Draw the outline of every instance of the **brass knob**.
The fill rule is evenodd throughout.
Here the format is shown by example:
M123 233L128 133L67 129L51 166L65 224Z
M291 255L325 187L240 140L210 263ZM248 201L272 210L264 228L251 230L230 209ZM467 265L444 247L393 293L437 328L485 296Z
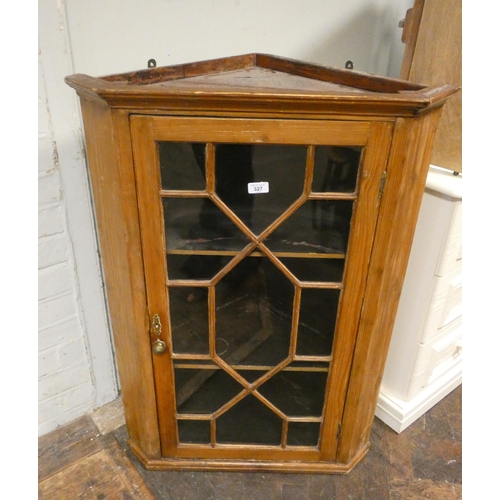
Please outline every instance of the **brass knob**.
M166 343L163 341L158 339L158 340L155 341L153 345L153 352L156 354L163 354L166 350Z

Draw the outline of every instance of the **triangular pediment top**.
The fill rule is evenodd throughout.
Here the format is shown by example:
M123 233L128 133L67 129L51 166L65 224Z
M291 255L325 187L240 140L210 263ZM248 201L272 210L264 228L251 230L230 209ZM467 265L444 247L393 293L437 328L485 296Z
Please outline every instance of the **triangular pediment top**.
M225 109L237 112L265 112L275 108L281 112L319 114L367 114L389 116L410 116L436 105L442 104L446 98L457 91L460 87L448 85L430 87L411 82L344 69L340 69L264 54L243 55L135 71L98 77L79 74L68 76L65 80L67 84L76 89L81 97L105 100L111 107L133 109L181 109L212 110L224 101Z
M244 78L248 87L257 87L264 81L268 83L263 87L301 91L305 89L318 90L333 90L339 86L345 91L348 87L351 91L360 92L397 93L401 91L413 91L421 89L425 86L410 82L353 71L340 69L264 54L249 54L241 56L235 56L217 59L149 69L100 77L103 81L118 84L155 86L159 84L172 87L197 83L204 84L211 82L220 86L223 81L226 87L236 86L241 88Z

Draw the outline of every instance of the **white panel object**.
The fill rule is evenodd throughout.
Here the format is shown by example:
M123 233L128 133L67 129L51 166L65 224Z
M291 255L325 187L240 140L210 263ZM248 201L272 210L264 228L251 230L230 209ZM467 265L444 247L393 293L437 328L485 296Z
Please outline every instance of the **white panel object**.
M416 359L411 379L404 399L410 401L431 382L448 369L461 362L461 348L462 332L461 317L441 330L439 335L425 344L417 344L417 352Z
M440 329L443 328L461 315L462 283L462 271L460 267L441 277L435 275L432 282L430 306L428 310L427 320L424 325L419 341L425 343L440 333Z
M376 415L399 433L461 383L462 343L462 244L461 224L462 218L462 177L442 168L431 166L429 172L395 324L380 393Z

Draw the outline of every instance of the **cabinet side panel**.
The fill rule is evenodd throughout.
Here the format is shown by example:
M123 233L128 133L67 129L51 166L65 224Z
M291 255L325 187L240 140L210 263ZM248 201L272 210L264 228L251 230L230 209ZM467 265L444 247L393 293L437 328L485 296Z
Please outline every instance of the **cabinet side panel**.
M385 189L382 200L368 276L366 291L355 350L343 421L343 429L337 456L339 462L347 463L368 441L391 336L408 261L429 165L436 126L441 110L437 109L414 119L397 119L387 169Z
M150 458L158 458L160 454L158 427L149 338L149 324L147 312L136 196L128 114L121 111L113 111L99 102L82 99L81 103L85 129L87 155L97 222L104 277L109 308L126 422L130 440Z

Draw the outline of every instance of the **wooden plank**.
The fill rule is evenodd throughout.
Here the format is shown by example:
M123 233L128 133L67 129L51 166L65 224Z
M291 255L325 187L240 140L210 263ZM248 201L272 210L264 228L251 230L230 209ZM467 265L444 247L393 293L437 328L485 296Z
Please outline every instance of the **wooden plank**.
M239 445L235 446L227 445L217 445L217 447L209 447L180 445L178 451L179 458L194 458L199 457L201 451L203 448L203 454L206 458L211 460L223 458L227 460L234 459L244 459L251 455L253 460L294 460L317 461L319 457L319 451L315 449L283 449L280 447L253 445Z
M154 498L137 474L136 479L141 483L129 481L127 476L118 467L114 460L103 450L88 457L40 483L39 486L40 498L44 499L95 498L133 498L143 500L150 500Z
M338 289L340 290L344 288L344 284L342 283L330 282L315 282L303 281L299 281L299 284L301 288L306 289L304 288L325 289Z
M39 499L91 498L131 498L145 500L153 500L152 496L138 472L127 457L126 452L112 432L105 435L101 435L89 416L84 416L44 436L39 439Z
M462 6L460 0L416 0L414 9L417 20L412 25L412 30L409 34L404 56L404 64L401 71L401 78L406 78L412 82L419 82L429 85L453 84L461 86L462 82ZM451 96L444 108L437 130L431 159L431 163L457 172L462 172L462 92Z
M87 415L75 420L69 424L63 426L48 434L38 439L38 481L40 482L68 467L77 463L88 456L98 452L102 449L102 445L97 438L98 434L98 430Z
M161 184L158 156L154 147L152 118L132 117L131 122L131 130L136 166L135 172L137 180L137 199L143 247L144 274L147 293L148 308L150 312L150 318L157 314L163 326L160 337L151 332L150 343L160 339L167 344L167 352L152 356L154 368L156 393L158 402L158 415L160 423L161 448L163 456L175 456L177 437L175 417L171 409L175 407L173 375L170 361L172 352L169 317L169 309L166 284L167 280L165 255L166 253L162 209L160 197L154 194L159 193Z
M412 62L414 55L417 37L425 1L426 0L415 0L414 5L411 9L408 9L404 22L401 41L406 45L403 58L400 74L400 78L407 80L409 77Z
M124 486L134 500L155 500L156 497L151 493L140 474L127 455L126 451L112 432L100 438L101 439L106 452L114 466L115 475L119 477ZM116 495L116 491L111 491L109 496L112 497Z
M255 54L246 54L246 55L215 59L170 66L141 70L125 73L109 75L100 78L107 82L121 82L129 84L152 84L186 78L190 78L202 75L213 74L219 74L222 72L232 71L244 68L249 68L255 65Z
M342 85L371 92L392 93L396 93L403 90L418 90L424 87L421 85L403 82L400 80L383 77L352 71L347 71L335 68L328 67L281 58L261 54L257 54L257 63L259 66L271 69L322 81L333 81Z
M338 314L334 340L332 365L327 384L327 392L322 439L322 460L334 460L336 455L338 425L341 422L352 359L352 355L356 340L359 318L365 294L365 283L378 216L380 182L384 171L391 140L392 123L373 123L371 129L370 140L360 168L359 199L355 206L351 226L351 231L344 275L344 288L340 295Z
M86 149L99 235L100 250L104 268L104 277L113 333L115 351L127 425L131 440L151 458L160 457L156 403L150 348L147 334L141 336L140 332L147 332L148 324L137 206L128 117L128 113L121 111L112 111L101 102L82 100L81 104L85 128Z
M218 365L200 364L184 364L176 362L174 364L174 368L187 369L210 370L219 370L221 369ZM231 367L236 370L257 371L261 371L266 372L272 370L276 366L264 365L245 365L231 364ZM309 372L328 372L328 368L316 367L307 367L287 366L280 371Z
M248 143L263 144L267 143L280 144L304 144L350 146L361 146L367 143L370 124L366 122L351 122L287 120L272 119L268 120L224 119L214 118L171 117L167 119L160 117L153 117L154 135L155 140L184 141L193 142L193 131L196 131L196 142Z
M346 254L340 253L316 253L294 252L273 252L274 255L279 258L286 258L329 259L344 259ZM193 255L216 256L235 256L239 254L239 251L209 250L192 250L177 249L173 250L168 250L166 255ZM252 257L262 257L266 255L260 251L253 251L247 256Z

